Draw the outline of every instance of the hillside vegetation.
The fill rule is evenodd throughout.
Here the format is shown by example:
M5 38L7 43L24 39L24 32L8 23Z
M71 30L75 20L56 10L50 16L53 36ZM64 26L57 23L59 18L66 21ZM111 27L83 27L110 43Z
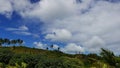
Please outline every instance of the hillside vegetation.
M70 54L66 54L58 50L47 50L49 49L43 50L41 49L31 48L23 46L12 46L4 47L6 46L1 46L0 49L0 68L120 68L120 57L115 55L114 54L113 52L106 49L104 49L102 48L100 53L99 55L95 54L91 54L93 53L87 55L85 54L73 54L75 55Z
M13 46L15 47L1 47L0 50L0 67L3 68L120 68L120 57L115 56L112 52L104 49L102 49L101 56L99 56L95 54L87 54L89 55L81 54L72 55L70 54L66 54L56 50L53 51L45 50L38 49L25 47L21 46L16 46L18 47Z

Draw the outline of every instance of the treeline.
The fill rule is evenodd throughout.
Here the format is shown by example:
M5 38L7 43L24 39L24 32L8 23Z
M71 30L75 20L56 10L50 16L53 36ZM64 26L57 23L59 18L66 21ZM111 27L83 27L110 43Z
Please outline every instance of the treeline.
M13 45L17 44L21 45L23 42L24 41L20 39L12 40L11 40L7 38L0 38L0 46L5 45L11 45L11 44Z

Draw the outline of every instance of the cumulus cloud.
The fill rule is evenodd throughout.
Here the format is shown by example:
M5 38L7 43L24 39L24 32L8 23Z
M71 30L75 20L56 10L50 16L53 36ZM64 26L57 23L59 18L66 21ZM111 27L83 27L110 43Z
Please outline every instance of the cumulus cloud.
M74 14L75 13L77 12L74 10L77 10L76 5L75 3L74 5L75 0L65 0L67 1L63 0L57 0L59 1L53 0L42 0L38 3L36 3L38 4L34 6L33 10L24 12L23 15L29 17L33 17L38 18L47 23L50 22L51 22L56 19L65 19L63 18L68 17Z
M44 26L42 27L43 31L43 33L46 32L46 34L45 39L49 39L53 41L57 40L58 41L64 41L69 40L67 41L68 45L70 43L82 44L82 45L85 49L86 50L92 52L96 51L104 45L105 47L110 49L116 52L117 51L113 49L115 48L119 48L120 43L120 18L120 4L119 0L82 0L81 1L80 3L76 3L76 0L42 0L38 2L33 4L31 3L27 0L20 0L20 5L18 1L16 0L1 0L0 2L0 6L2 6L5 8L0 7L0 14L7 15L11 15L12 11L16 11L19 14L24 18L35 18L39 19L44 22ZM14 3L14 5L10 4L13 3ZM114 44L115 46L115 47L113 46ZM117 3L115 2L117 1Z
M66 47L61 48L61 52L62 51L66 53L70 53L73 54L81 52L84 52L84 48L81 47L81 46L74 43L70 43L65 46Z
M85 46L86 51L88 51L96 53L100 51L100 48L102 48L106 47L105 44L104 40L96 36L92 37L89 41L85 42L84 46Z
M40 42L36 42L32 43L34 44L36 48L45 49L46 49L46 47L47 45Z
M52 32L53 33L47 34L45 38L48 39L50 39L54 41L67 41L71 39L72 37L71 31L70 33L68 30L64 29L53 29Z
M70 42L73 42L78 43L83 45L83 47L87 48L86 50L91 52L95 52L96 50L96 52L103 46L100 46L104 43L107 44L103 47L111 49L114 51L114 49L110 47L113 46L110 44L116 44L114 43L120 42L119 36L120 37L119 31L120 27L119 28L120 24L119 22L120 22L119 16L120 17L119 13L120 9L118 6L120 6L120 3L113 3L105 1L100 1L96 3L93 7L89 9L90 10L85 12L87 13L81 14L75 14L69 17L67 17L61 20L55 20L51 23L53 24L48 26L47 25L48 29L46 27L46 30L49 30L51 27L51 29L56 28L63 28L70 31L73 35L72 34L72 38ZM90 46L96 46L94 47L89 47L89 44L85 45L87 41L88 42L90 43ZM94 43L94 39L95 39L100 42L95 43L97 42L95 41ZM99 38L94 38L96 36ZM119 48L119 43L118 46ZM100 45L97 45L98 44Z
M33 42L33 45L35 45L35 48L44 49L49 48L49 50L58 50L59 46L60 45L54 44L53 45L52 49L51 46L48 45L41 42Z
M0 7L1 11L0 9L0 14L5 15L7 18L11 18L11 14L12 15L14 11L21 15L26 11L27 11L32 8L32 6L35 4L30 4L32 3L28 0L19 0L19 3L18 0L0 0Z
M7 0L0 0L0 14L4 15L8 18L10 18L11 15L13 11L13 9L10 2Z
M53 47L53 49L58 49L60 47L58 45L54 44Z

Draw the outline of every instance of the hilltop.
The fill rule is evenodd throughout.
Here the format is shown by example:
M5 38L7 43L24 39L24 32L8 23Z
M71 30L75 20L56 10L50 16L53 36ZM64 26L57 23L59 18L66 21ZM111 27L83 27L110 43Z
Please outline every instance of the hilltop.
M101 54L104 54L101 56L96 55L98 54L87 54L89 55L83 54L74 54L76 55L70 54L66 54L60 51L56 50L45 50L33 48L31 48L23 46L12 46L10 47L1 47L0 50L0 67L3 68L112 68L119 67L119 60L120 58L116 56L110 51L103 49L102 50ZM117 65L116 63L117 61Z

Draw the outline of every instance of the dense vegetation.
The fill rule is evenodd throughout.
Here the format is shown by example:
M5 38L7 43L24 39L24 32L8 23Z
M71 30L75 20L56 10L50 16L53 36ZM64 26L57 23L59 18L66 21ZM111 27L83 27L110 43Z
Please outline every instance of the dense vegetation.
M4 47L0 47L0 68L120 68L120 57L115 55L114 54L113 52L106 49L101 48L101 53L99 54L87 54L89 55L83 54L74 54L76 55L66 54L64 53L59 51L59 49L57 50L49 50L47 49L45 50L33 48L29 48L24 46L8 46L10 47L2 46ZM1 45L3 45L7 44L7 42L3 44L2 43L0 39L0 41ZM18 44L21 45L21 44L22 43ZM10 45L12 45L11 43ZM3 39L2 40L3 42ZM9 41L10 43L10 40Z

